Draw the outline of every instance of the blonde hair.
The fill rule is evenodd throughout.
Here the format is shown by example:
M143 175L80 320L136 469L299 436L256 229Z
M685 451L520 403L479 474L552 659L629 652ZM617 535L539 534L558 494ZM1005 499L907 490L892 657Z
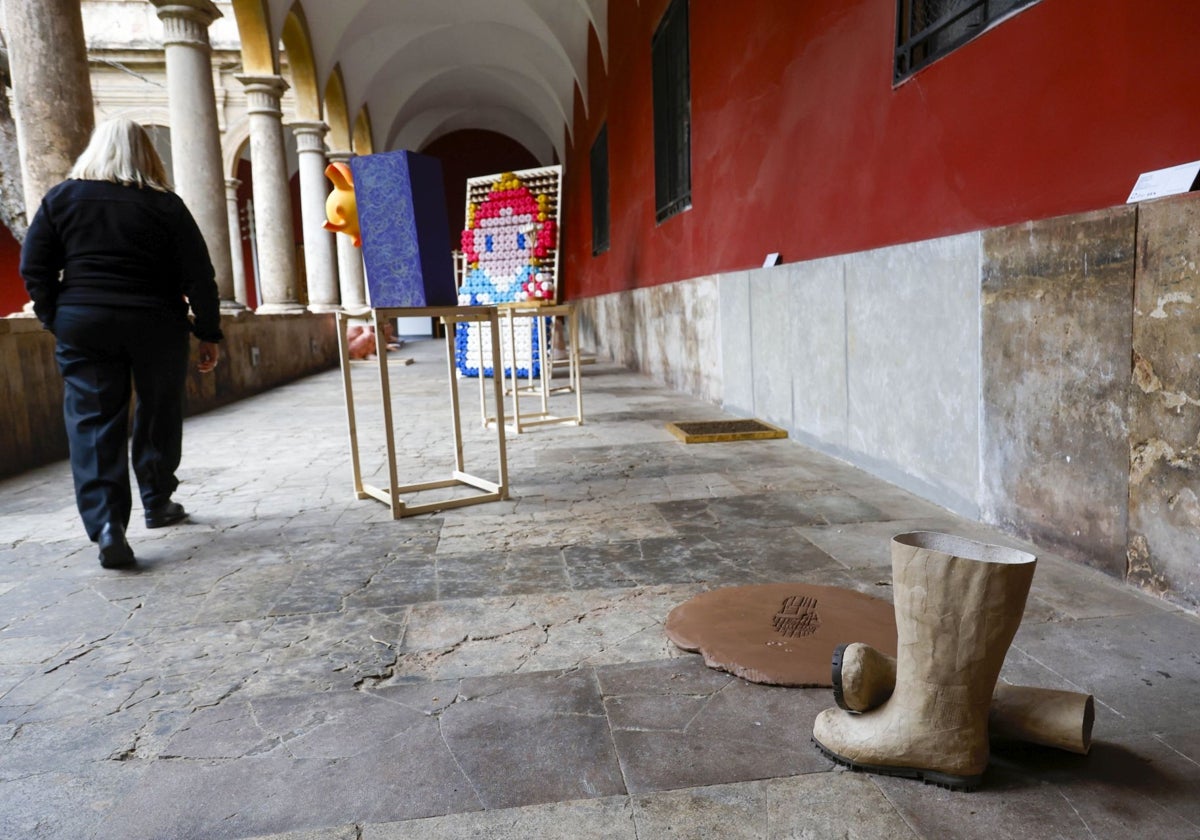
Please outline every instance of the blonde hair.
M125 118L115 118L100 123L95 128L86 148L76 161L68 176L72 179L109 181L125 185L150 188L161 191L171 191L171 185L162 161L145 130L137 123Z

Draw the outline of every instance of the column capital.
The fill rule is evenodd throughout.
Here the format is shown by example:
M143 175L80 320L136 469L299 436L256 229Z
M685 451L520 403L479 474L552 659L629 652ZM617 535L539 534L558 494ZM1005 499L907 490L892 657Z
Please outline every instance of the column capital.
M355 156L352 151L344 150L332 150L332 149L327 152L327 157L330 162L338 162L347 163Z
M282 77L273 75L261 76L239 74L234 77L245 86L248 100L248 114L264 114L282 117L282 112L280 103L283 93L290 87Z
M234 178L226 178L224 182L225 184L227 196L231 194L235 197L239 187L241 186L242 182L240 179Z
M184 45L211 51L211 44L207 31L212 22L223 15L211 0L150 0L157 8L157 15L164 24L164 45Z
M314 152L324 154L325 150L323 139L330 128L326 123L319 121L295 121L286 126L293 131L297 140L297 149L298 153Z

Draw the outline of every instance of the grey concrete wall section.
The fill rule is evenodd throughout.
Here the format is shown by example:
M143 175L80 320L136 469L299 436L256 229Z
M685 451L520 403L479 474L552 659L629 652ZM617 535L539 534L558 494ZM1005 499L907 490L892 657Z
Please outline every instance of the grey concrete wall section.
M721 278L720 315L724 357L724 406L731 413L756 417L786 428L798 441L844 459L962 514L978 514L979 450L979 235L971 234L731 275Z
M718 285L718 318L720 322L722 381L723 388L720 400L726 411L739 416L750 416L754 414L753 363L754 359L751 345L745 338L751 333L750 310L750 275L746 272L736 272L719 277Z
M786 428L793 428L791 371L795 361L788 356L791 332L806 325L793 323L789 302L791 272L785 267L762 268L750 272L750 334L747 338L753 354L753 399L754 415L758 418Z
M846 308L846 258L836 257L789 266L788 314L793 327L786 353L791 363L792 427L841 452L846 451L848 436L848 406Z
M938 502L966 515L974 515L979 481L979 395L980 391L979 234L968 234L860 253L846 258L848 422L847 448L895 467L902 475L912 477L907 486L926 485L940 490Z

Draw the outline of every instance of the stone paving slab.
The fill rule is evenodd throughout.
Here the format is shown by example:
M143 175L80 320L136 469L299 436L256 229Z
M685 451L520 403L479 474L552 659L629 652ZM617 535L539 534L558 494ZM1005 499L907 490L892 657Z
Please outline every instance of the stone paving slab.
M76 518L65 462L0 481L0 837L327 840L410 838L926 838L1200 836L1200 633L1195 615L952 513L790 441L684 445L663 428L667 421L715 418L719 411L608 364L585 368L585 426L542 428L508 438L512 499L393 522L384 505L352 495L339 375L333 370L187 421L179 498L194 515L178 527L147 531L136 509L129 533L141 565L133 574L103 571ZM1001 676L1010 681L1091 691L1098 702L1093 751L1085 758L1038 748L997 748L980 792L963 794L837 769L809 744L813 716L832 703L829 692L755 686L708 668L667 641L661 626L673 606L713 587L791 581L842 586L890 600L890 537L919 528L1033 548L1040 557L1025 617ZM446 471L445 363L440 343L418 341L405 349L416 364L392 368L400 447L411 475ZM365 444L378 459L383 435L370 424L373 368L355 367ZM472 382L464 390L465 439L487 465L489 433L476 423Z

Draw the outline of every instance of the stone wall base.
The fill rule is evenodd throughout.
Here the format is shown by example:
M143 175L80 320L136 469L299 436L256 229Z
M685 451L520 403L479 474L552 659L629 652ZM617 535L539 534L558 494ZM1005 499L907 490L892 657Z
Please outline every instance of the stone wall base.
M1156 201L794 264L701 278L581 300L583 338L595 352L740 415L780 425L797 441L836 456L962 515L984 521L1194 609L1200 602L1200 234L1200 192Z
M187 384L187 413L200 413L338 365L337 328L332 314L260 315L243 312L223 314L221 360L215 372L203 376L191 370ZM0 445L0 476L5 476L68 457L62 413L62 384L54 357L55 338L32 317L0 318ZM231 442L236 442L237 428L230 428Z

